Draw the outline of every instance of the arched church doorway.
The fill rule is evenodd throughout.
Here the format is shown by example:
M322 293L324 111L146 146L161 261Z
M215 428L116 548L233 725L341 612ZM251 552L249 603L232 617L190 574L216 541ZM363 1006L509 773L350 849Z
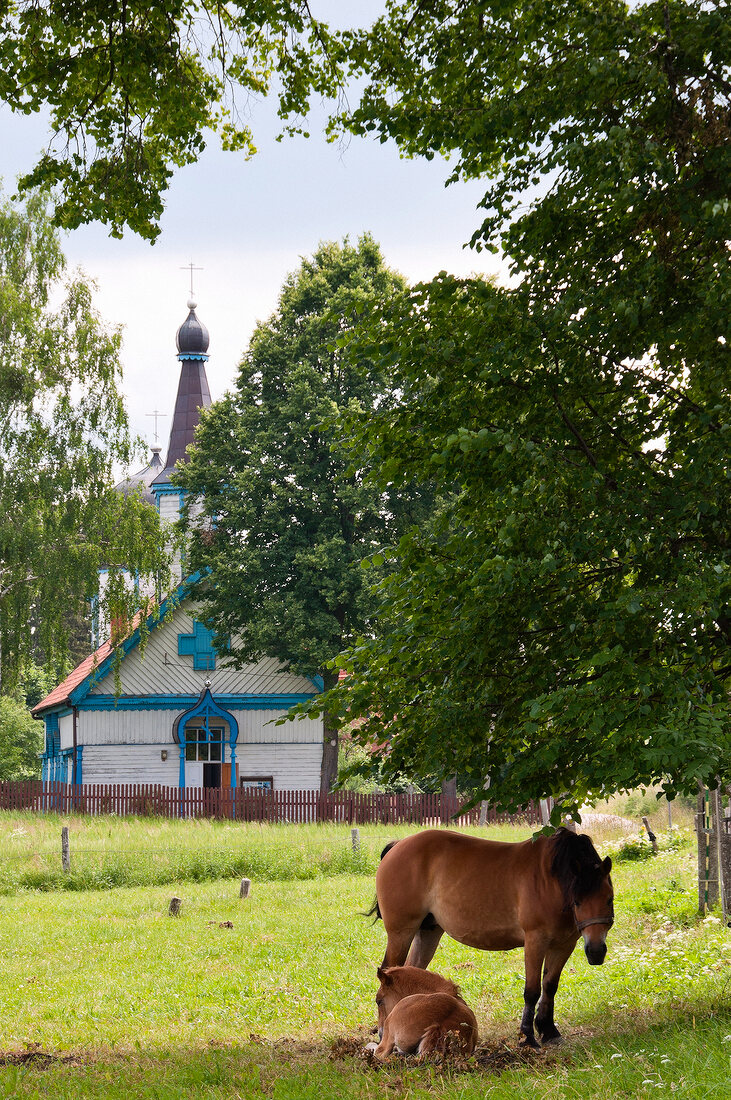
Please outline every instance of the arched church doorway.
M238 764L236 760L236 749L238 734L238 724L234 716L220 706L214 699L207 685L196 703L190 710L178 716L173 725L173 739L179 744L180 762L179 787L202 787L207 788L236 787L238 783Z

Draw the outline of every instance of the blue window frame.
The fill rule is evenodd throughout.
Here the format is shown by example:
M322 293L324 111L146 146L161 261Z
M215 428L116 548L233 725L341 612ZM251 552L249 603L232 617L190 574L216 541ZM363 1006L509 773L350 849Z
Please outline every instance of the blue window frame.
M193 724L185 726L185 757L187 761L222 762L225 753L224 736L224 730L222 726L209 726L206 720L205 724Z
M193 634L178 634L178 656L193 656L193 668L200 671L214 670L216 666L216 652L213 646L213 632L207 629L202 623L194 622Z

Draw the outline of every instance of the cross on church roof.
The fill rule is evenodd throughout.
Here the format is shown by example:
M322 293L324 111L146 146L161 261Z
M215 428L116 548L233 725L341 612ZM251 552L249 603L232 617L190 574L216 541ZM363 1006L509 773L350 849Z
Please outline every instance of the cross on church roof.
M201 271L204 269L201 267L196 267L192 261L187 265L184 265L181 270L190 270L190 296L192 300L194 295L193 282L193 271Z
M159 439L158 432L158 418L164 417L168 416L156 409L151 413L145 415L149 417L154 417L154 439L156 443Z

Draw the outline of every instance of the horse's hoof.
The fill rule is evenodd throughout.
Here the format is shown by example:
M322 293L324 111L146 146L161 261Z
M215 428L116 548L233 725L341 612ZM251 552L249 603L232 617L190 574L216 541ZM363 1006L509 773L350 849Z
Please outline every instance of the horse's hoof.
M540 1044L533 1037L523 1036L519 1041L519 1048L526 1049L540 1050Z
M563 1043L564 1039L560 1033L556 1033L558 1034L548 1037L542 1038L542 1046L548 1046L559 1045Z
M378 1044L374 1042L370 1042L365 1045L364 1050L372 1052L377 1049Z

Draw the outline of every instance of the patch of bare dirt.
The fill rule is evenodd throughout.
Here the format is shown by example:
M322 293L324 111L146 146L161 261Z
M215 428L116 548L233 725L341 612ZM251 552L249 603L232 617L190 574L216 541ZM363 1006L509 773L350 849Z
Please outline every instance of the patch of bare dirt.
M544 1066L553 1059L557 1048L539 1050L513 1045L505 1041L482 1041L471 1055L465 1055L455 1037L454 1042L448 1042L443 1052L436 1052L422 1058L414 1056L393 1056L385 1063L374 1058L372 1051L366 1050L366 1035L337 1037L331 1044L329 1059L335 1061L356 1059L376 1070L386 1067L395 1068L399 1063L412 1065L427 1064L462 1073L486 1073L500 1074L510 1069L539 1063Z
M48 1068L53 1065L64 1064L76 1066L81 1066L83 1063L79 1056L71 1053L65 1054L57 1054L43 1051L36 1047L30 1047L23 1051L0 1052L0 1066L32 1066L42 1069Z

